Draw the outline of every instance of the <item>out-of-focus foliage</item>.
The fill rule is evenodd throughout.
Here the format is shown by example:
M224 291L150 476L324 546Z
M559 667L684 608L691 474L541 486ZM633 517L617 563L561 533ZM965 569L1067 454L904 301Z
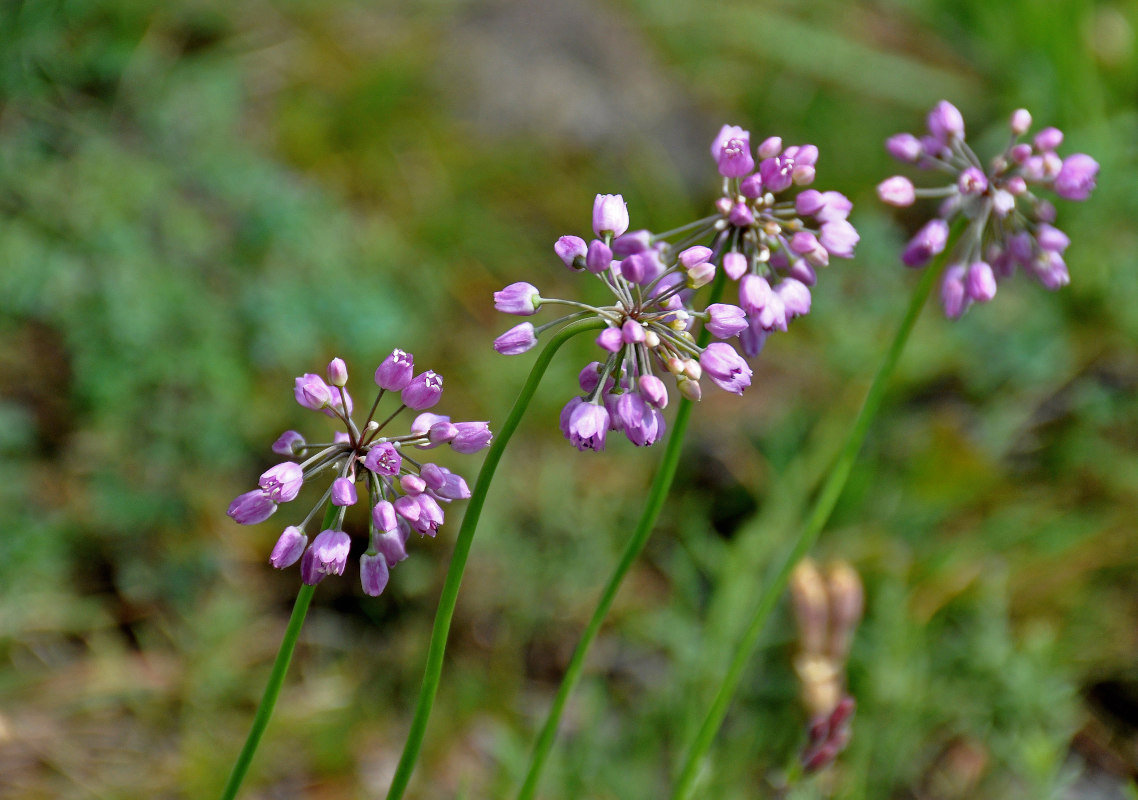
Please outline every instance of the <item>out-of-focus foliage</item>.
M517 279L569 297L578 283L550 254L557 235L586 231L594 193L623 192L636 225L663 229L701 212L716 182L706 143L724 121L820 146L819 185L849 193L862 237L858 258L822 274L812 315L769 343L745 398L710 395L697 411L687 455L663 521L594 651L542 790L546 797L658 798L703 712L748 608L851 419L914 282L895 256L918 214L896 216L875 203L873 185L895 170L880 145L887 134L918 128L928 107L945 96L964 110L971 140L999 147L1009 111L1023 105L1104 166L1090 201L1061 207L1073 284L1055 295L1019 280L955 325L928 311L817 555L850 560L865 579L869 604L848 671L859 706L851 747L831 774L794 790L795 798L1112 797L1134 771L1138 469L1138 302L1135 175L1138 9L1124 2L941 0L664 2L420 3L26 0L0 4L0 793L5 797L210 796L222 783L256 704L298 580L265 564L277 525L237 528L222 511L273 459L267 445L287 426L320 432L322 421L291 403L291 378L343 355L359 381L396 345L445 374L447 411L500 424L531 359L496 357L488 342L510 323L492 312L489 292ZM530 741L655 467L656 450L577 454L559 438L554 421L593 345L576 341L559 358L499 472L463 588L446 673L413 795L424 798L509 796L522 773ZM400 752L455 520L433 541L417 542L380 600L365 599L351 578L322 584L280 707L251 774L247 797L354 797L381 794ZM804 743L789 615L780 611L723 730L700 792L709 797L763 797Z

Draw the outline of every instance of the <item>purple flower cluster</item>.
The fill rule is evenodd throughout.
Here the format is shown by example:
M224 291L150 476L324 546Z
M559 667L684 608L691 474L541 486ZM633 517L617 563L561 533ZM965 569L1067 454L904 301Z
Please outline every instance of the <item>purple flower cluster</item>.
M431 370L415 374L412 355L396 348L378 367L374 375L379 391L361 430L353 420L353 402L345 387L348 379L346 364L337 357L328 366L327 381L317 374L305 374L295 380L294 394L298 404L342 421L346 429L335 434L331 442L310 444L296 431L287 431L273 444L273 452L304 461L285 461L267 470L259 479L259 488L236 497L226 513L240 524L256 524L269 518L280 504L295 500L303 484L326 470L333 476L330 486L299 526L287 526L269 556L272 566L285 569L300 560L302 581L313 586L329 574L342 575L349 557L350 539L342 524L346 509L358 502L357 483L364 482L371 507L368 550L360 557L361 582L365 593L377 597L387 585L390 568L407 557L406 542L412 531L433 537L444 520L443 504L471 497L464 478L430 461L421 463L406 452L410 448L424 450L447 444L456 452L470 454L487 447L492 435L486 422L452 422L450 418L428 412L441 398L443 379ZM333 526L317 534L309 545L305 529L327 502L339 509ZM405 435L381 436L387 425L405 409L420 411ZM380 423L373 419L385 392L399 392L400 406Z
M561 431L579 449L604 450L607 432L620 431L637 446L653 445L664 433L668 388L659 375L670 374L682 396L699 401L704 377L726 391L739 394L751 383L752 371L742 356L726 341L700 346L690 330L697 320L717 339L737 338L746 357L758 355L769 332L786 330L791 319L809 312L816 267L827 265L830 257L851 257L859 236L846 219L852 204L839 192L802 191L793 200L775 198L793 187L812 183L818 152L813 145L784 147L778 138L767 139L752 153L749 132L725 124L711 148L723 181L723 192L712 215L666 233L630 230L629 212L621 195L596 195L592 215L594 239L563 235L553 249L568 269L594 275L615 298L611 305L596 306L576 301L543 297L531 283L517 282L494 294L495 308L505 313L530 317L545 305L565 305L574 311L539 328L526 321L499 335L493 347L505 356L523 353L535 346L539 335L548 328L591 317L602 319L606 326L596 340L605 357L588 365L579 376L583 395L568 402L561 415ZM738 284L739 304L713 303L701 309L695 303L696 291L714 281L719 270Z
M900 161L946 173L953 179L948 185L932 189L916 189L907 177L893 175L878 186L879 199L898 208L912 205L918 197L941 198L938 216L922 227L907 245L901 257L906 266L921 267L947 247L950 221L960 216L969 223L958 252L953 252L941 284L941 299L947 317L958 319L973 302L987 302L996 295L997 283L1021 269L1050 290L1069 284L1069 274L1062 255L1070 239L1055 226L1055 205L1033 193L1035 188L1047 188L1063 199L1084 201L1094 188L1099 166L1092 157L1079 153L1062 158L1056 153L1064 134L1054 126L1042 129L1028 142L1019 141L1032 126L1031 113L1021 108L1010 117L1011 136L1004 150L985 167L965 141L964 121L957 108L943 100L928 114L928 134L920 138L904 132L887 139L887 150Z

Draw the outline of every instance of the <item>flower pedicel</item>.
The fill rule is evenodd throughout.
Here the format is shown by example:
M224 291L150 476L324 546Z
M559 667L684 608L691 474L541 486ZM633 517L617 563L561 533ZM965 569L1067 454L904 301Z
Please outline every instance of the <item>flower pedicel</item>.
M329 363L327 381L315 374L306 374L295 380L294 394L299 404L342 421L346 430L335 433L331 443L307 444L302 434L288 430L273 444L273 451L283 456L306 457L303 462L285 461L267 470L260 478L259 488L236 497L226 513L240 524L256 524L269 518L280 504L295 500L303 484L326 470L333 477L327 490L299 526L287 526L271 552L270 564L283 569L301 560L302 582L313 586L329 574L342 575L347 564L351 541L341 525L347 508L358 503L357 483L364 482L372 511L369 527L369 548L360 558L361 583L366 594L379 596L387 584L390 568L407 557L405 544L412 531L433 537L445 518L443 504L470 497L470 491L463 477L431 462L421 463L407 453L407 449L424 450L446 444L459 453L474 453L488 445L492 437L487 422L451 422L450 418L425 411L437 404L442 392L443 378L431 370L415 375L412 355L396 348L380 365L374 375L379 391L361 430L353 420L353 402L345 387L348 379L346 364L338 358ZM333 527L319 532L309 545L305 529L327 501L338 509ZM405 409L420 411L406 435L382 435L387 426ZM386 392L399 392L400 406L380 423L374 419L380 402Z

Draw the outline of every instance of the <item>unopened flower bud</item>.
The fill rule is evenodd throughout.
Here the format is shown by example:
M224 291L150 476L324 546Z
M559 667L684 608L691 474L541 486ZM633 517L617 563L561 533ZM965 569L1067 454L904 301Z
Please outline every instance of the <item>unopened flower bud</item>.
M616 353L620 350L623 344L623 338L621 328L607 328L598 335L596 341L597 345L608 352Z
M593 210L593 230L598 237L606 235L619 236L628 229L629 217L627 207L621 195L598 194L595 199Z
M723 268L728 277L732 280L738 280L747 272L748 266L748 262L745 255L736 251L732 251L724 255L723 260Z
M450 443L452 448L456 452L464 454L470 454L480 451L489 445L492 439L492 435L488 422L482 421L472 421L455 423L457 433Z
M884 203L898 207L906 207L912 205L915 201L915 190L913 184L907 177L897 175L889 178L879 184L877 188L878 197Z
M504 355L515 355L523 353L535 346L537 342L534 326L528 322L524 322L510 329L495 339L493 346L496 351Z
M337 357L332 359L327 368L328 382L330 385L342 388L347 385L348 377L348 373L346 365L343 359Z
M389 580L389 569L386 558L381 555L362 554L360 558L360 571L361 583L364 593L373 597L381 595Z
M579 269L584 266L584 262L587 252L587 245L582 238L575 236L561 236L554 246L555 253L569 269Z
M683 375L677 376L677 386L681 394L686 398L694 402L699 402L701 398L701 387L698 380L692 380Z
M643 326L638 322L631 319L626 319L621 328L622 341L626 344L638 344L643 342L645 337L645 332Z
M401 476L399 480L401 488L405 494L413 496L420 494L427 488L426 482L421 476L415 475L407 474Z
M300 405L313 410L321 410L330 404L332 400L332 395L328 386L319 375L308 373L295 379L294 392L295 398Z
M331 490L331 501L333 505L342 507L354 505L358 499L356 488L353 480L346 477L340 477L333 482Z
M306 444L303 436L297 432L292 430L287 430L272 444L272 451L280 455L289 456L298 456Z
M375 506L372 511L372 519L376 529L382 532L394 531L397 527L397 521L394 507L391 502L384 500L380 500Z
M300 528L293 526L288 526L279 538L273 549L269 561L274 568L282 569L292 565L299 559L303 553L308 541L307 537Z
M587 254L585 258L585 266L587 270L595 274L603 273L608 271L613 261L613 252L609 246L603 241L599 239L594 239L589 243Z
M1012 133L1016 136L1023 135L1026 131L1030 129L1032 122L1032 117L1030 113L1027 109L1020 108L1013 112L1010 119L1010 126Z
M495 292L493 296L496 310L501 312L515 315L526 316L535 314L542 301L537 288L526 282L516 282L499 291Z
M642 375L638 380L638 386L648 402L655 407L662 409L666 407L668 402L668 396L666 388L662 380L653 375Z
M243 494L234 499L227 509L227 515L239 524L248 525L257 524L266 520L276 511L277 506L263 489L258 489Z

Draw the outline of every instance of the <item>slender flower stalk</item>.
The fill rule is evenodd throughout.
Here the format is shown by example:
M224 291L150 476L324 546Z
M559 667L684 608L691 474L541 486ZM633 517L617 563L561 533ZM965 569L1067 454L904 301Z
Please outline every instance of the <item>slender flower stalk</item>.
M585 658L603 623L627 574L647 543L674 479L695 400L684 398L681 402L658 469L648 493L648 497L640 518L602 592L592 616L581 636L571 658L550 710L535 742L525 780L517 796L521 800L532 798L536 792L542 771L552 748L566 703L582 674ZM724 282L722 275L717 277L711 295L713 304L722 293ZM705 345L711 334L706 330L701 333L700 342Z
M407 739L387 796L387 800L396 800L404 794L418 758L441 677L446 645L463 574L486 497L505 448L516 430L553 356L564 343L577 334L602 327L603 323L594 318L573 323L563 328L552 337L537 359L507 418L498 431L487 452L460 528L440 599L432 631L421 689Z
M764 589L751 615L748 626L721 681L715 697L681 765L672 796L673 800L685 800L693 796L700 767L722 723L747 663L752 656L759 637L778 599L782 594L795 567L815 544L841 494L873 420L880 407L884 393L920 313L946 265L947 257L942 254L934 266L925 271L911 298L909 306L867 393L864 403L796 541L773 579Z
M1031 115L1023 108L1011 114L1011 136L1005 150L991 161L987 169L964 141L964 119L952 104L942 100L929 114L927 137L899 134L886 141L887 150L898 160L951 175L954 183L937 189L918 190L903 176L892 176L877 187L880 200L894 206L909 206L919 197L943 197L936 217L920 229L906 247L901 259L908 267L920 267L937 255L936 264L923 275L897 333L871 385L864 404L798 538L772 582L765 587L706 716L680 768L673 796L674 800L691 798L700 766L726 714L731 699L766 622L797 564L812 548L838 500L917 317L939 279L941 304L949 319L958 319L972 303L984 303L995 297L997 282L1021 270L1052 291L1070 282L1062 254L1070 240L1053 225L1056 214L1053 204L1033 194L1032 187L1049 189L1065 200L1083 201L1093 190L1099 167L1093 158L1082 153L1062 158L1055 152L1064 138L1057 128L1044 128L1027 144L1019 141L1031 126Z
M233 800L241 787L270 719L281 690L310 604L315 592L315 584L302 583L264 692L254 716L253 722L245 743L236 760L228 781L221 796L221 800ZM339 511L329 503L325 514L323 527L328 528L332 526Z

